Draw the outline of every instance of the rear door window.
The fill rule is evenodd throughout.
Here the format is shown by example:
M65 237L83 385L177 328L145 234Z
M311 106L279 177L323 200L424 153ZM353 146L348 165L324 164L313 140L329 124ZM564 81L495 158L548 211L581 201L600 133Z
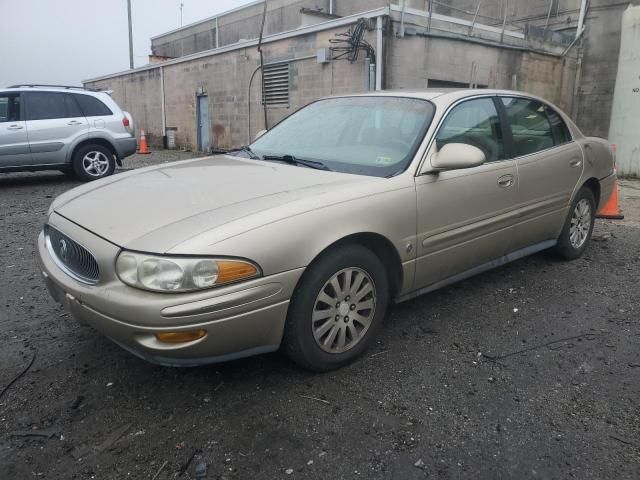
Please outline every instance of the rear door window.
M68 105L65 93L43 92L25 92L26 106L26 120L44 120L53 119L70 118L68 112Z
M487 162L496 161L504 159L504 145L501 127L497 110L492 98L480 98L466 101L457 105L449 112L436 136L436 141L438 149L449 143L460 143L472 145L483 151Z
M571 141L570 133L565 123L557 112L541 102L531 99L511 97L502 97L501 100L505 108L513 136L513 152L516 157L535 153Z
M86 117L104 116L108 116L113 114L111 110L100 100L92 96L80 94L73 94L79 105L82 111Z

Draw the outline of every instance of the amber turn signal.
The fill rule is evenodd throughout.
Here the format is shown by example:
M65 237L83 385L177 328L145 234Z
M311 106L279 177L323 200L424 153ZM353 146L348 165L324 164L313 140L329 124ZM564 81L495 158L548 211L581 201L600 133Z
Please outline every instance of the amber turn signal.
M245 262L225 261L217 261L218 269L218 274L216 284L224 284L257 276L258 272L257 268L253 265Z
M207 333L206 330L195 330L193 331L169 332L159 332L155 334L157 340L164 343L185 343L194 341L205 337Z

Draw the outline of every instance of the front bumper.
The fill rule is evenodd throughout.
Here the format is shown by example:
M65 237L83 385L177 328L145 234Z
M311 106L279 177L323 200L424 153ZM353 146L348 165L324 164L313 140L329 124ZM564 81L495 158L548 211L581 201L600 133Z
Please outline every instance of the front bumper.
M117 158L120 160L125 158L136 153L137 147L137 142L135 137L129 137L131 138L116 139L114 142L114 147L116 151Z
M173 366L191 366L217 362L277 350L281 342L289 301L303 268L224 287L198 292L179 294L165 294L142 291L125 285L114 275L115 258L121 249L53 213L48 223L84 246L97 258L100 269L99 283L93 286L80 283L61 270L51 257L41 232L38 241L38 256L43 276L53 298L64 306L81 324L90 325L130 352L150 362ZM170 344L157 341L155 333L200 330L206 330L206 336L188 343Z

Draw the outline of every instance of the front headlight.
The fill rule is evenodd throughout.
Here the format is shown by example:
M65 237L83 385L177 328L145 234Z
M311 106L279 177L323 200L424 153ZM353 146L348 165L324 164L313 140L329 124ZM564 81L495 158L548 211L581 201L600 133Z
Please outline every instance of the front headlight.
M256 277L260 275L259 267L245 260L206 258L158 256L126 251L122 251L119 255L116 262L116 272L121 281L130 286L147 290L162 292L185 292L206 289Z

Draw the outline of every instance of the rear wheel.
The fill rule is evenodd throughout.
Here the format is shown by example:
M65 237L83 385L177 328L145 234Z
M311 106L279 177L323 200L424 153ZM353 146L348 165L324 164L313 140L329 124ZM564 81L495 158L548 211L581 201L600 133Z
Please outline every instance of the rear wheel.
M85 181L90 181L99 179L111 175L115 169L115 161L113 153L107 148L101 145L85 145L75 151L72 163L74 173L81 179Z
M581 256L586 248L591 237L595 221L595 198L592 190L587 187L582 187L576 196L572 204L564 226L554 251L560 257L567 260L572 260Z
M388 281L384 267L376 255L366 248L356 245L346 245L326 253L311 265L302 278L291 300L283 341L283 349L287 355L304 368L316 371L326 371L340 367L350 362L370 346L382 324L388 301Z

